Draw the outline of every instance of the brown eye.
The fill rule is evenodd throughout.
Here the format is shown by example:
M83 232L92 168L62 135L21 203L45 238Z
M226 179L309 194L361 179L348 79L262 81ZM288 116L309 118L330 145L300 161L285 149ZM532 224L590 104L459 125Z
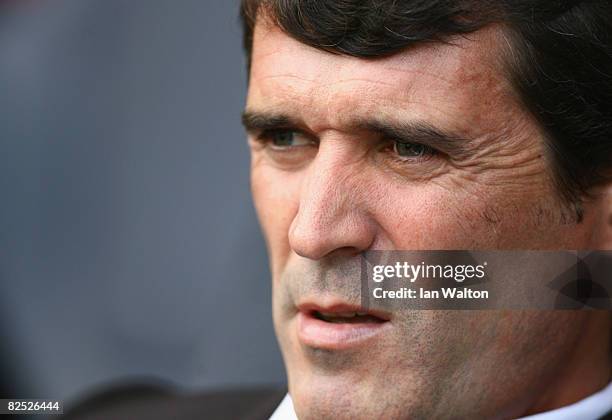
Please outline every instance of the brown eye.
M408 158L425 158L433 155L437 152L435 150L425 145L417 143L395 141L393 150L399 157Z

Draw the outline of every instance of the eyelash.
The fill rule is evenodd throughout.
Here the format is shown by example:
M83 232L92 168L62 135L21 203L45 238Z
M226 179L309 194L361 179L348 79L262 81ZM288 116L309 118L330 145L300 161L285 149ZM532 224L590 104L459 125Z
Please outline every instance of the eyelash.
M256 141L264 146L268 146L275 147L272 143L274 139L275 135L281 134L292 133L302 136L305 138L310 139L310 137L299 130L290 128L276 128L274 129L267 129L262 131L258 134L254 136L254 140ZM290 148L288 147L277 146L274 150L279 152L286 151ZM318 143L313 140L309 141L314 145Z

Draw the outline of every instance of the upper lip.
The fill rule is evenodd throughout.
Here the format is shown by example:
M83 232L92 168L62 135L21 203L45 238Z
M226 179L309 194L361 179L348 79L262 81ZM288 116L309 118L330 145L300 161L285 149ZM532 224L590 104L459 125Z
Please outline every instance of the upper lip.
M364 313L380 319L384 321L388 321L392 318L390 312L381 311L369 308L364 308L358 305L351 304L337 301L323 304L312 301L305 301L297 304L297 309L301 312L305 313L318 312L328 314L354 312Z

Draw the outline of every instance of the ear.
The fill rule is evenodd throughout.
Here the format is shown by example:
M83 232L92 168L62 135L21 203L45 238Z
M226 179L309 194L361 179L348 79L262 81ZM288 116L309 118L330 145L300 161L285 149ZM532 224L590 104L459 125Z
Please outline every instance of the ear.
M594 198L593 207L595 211L593 229L592 244L591 249L596 250L612 250L612 183L611 183L597 189L593 194Z

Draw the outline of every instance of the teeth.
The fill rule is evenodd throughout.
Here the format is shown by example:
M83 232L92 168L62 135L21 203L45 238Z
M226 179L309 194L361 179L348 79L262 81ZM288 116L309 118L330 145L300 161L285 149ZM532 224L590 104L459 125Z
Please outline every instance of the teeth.
M358 313L352 312L336 312L332 313L324 312L320 312L320 313L323 317L330 318L338 317L345 318L352 318L359 314Z
M334 323L378 323L383 321L373 316L371 316L366 312L327 312L315 311L314 315L318 318L327 322Z

